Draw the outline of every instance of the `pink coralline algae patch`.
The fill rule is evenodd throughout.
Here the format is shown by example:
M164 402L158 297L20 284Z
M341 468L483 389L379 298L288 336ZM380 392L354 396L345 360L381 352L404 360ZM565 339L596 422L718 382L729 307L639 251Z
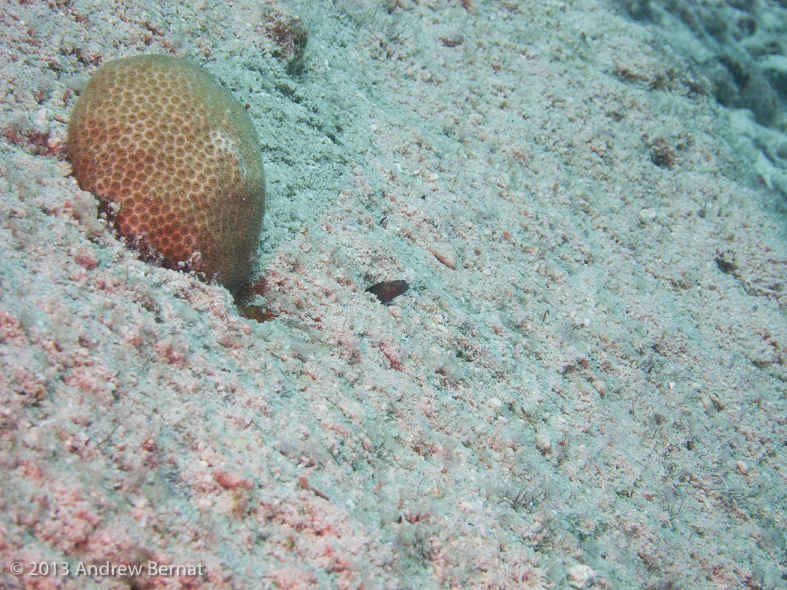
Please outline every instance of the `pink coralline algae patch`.
M98 265L98 259L94 248L89 244L81 244L74 252L74 260L88 270L94 270Z
M300 590L313 589L318 587L317 583L318 581L316 577L303 570L296 567L286 567L288 568L275 569L269 574L280 590Z
M239 475L223 471L214 471L213 476L216 481L222 486L230 490L239 488L242 489L249 489L254 486L251 480L243 478Z
M82 497L80 489L66 487L65 485L55 484L50 491L58 497L49 515L33 526L37 538L46 543L51 543L67 554L73 554L76 548L86 543L90 538L101 518L93 512L93 503Z
M4 341L21 340L25 339L25 334L20 328L20 324L17 318L16 318L9 313L3 310L0 310L0 342Z

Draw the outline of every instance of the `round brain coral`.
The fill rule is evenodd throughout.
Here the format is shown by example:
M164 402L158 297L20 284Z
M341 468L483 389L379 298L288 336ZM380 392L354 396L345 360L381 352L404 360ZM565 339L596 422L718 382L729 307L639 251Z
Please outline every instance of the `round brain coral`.
M252 122L242 105L205 70L185 60L162 55L145 55L106 62L94 73L76 103L68 128L68 156L81 189L92 192L106 205L116 204L114 222L120 234L137 243L145 253L159 257L165 266L202 272L206 280L214 279L234 292L240 289L251 269L261 229L265 203L265 182L260 145Z

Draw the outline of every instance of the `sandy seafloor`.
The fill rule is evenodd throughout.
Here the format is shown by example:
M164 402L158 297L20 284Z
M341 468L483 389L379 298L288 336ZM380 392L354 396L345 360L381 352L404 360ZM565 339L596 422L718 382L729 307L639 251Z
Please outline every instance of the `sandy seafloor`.
M761 127L750 110L720 107L704 79L664 38L681 28L633 20L623 7L605 0L489 1L173 2L4 0L0 9L0 471L0 587L45 589L272 588L406 589L455 588L775 589L787 587L787 358L784 116ZM263 303L276 317L261 324L239 316L227 290L140 260L96 214L96 199L79 189L64 158L68 115L89 74L104 60L146 52L170 53L203 64L248 107L263 144L269 198L257 265L269 288ZM76 573L81 564L144 565L204 565L204 576L88 576ZM302 64L289 59L275 22L293 24L296 17L309 36ZM380 280L409 281L411 289L385 307L364 289ZM32 576L29 562L66 562L72 576ZM785 8L763 0L755 8L784 16Z

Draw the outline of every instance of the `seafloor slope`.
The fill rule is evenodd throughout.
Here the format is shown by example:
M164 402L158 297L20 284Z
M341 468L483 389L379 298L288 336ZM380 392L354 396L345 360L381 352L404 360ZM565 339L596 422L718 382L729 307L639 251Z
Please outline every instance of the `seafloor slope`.
M718 104L713 78L667 46L652 14L600 1L505 1L151 2L41 0L4 3L0 10L0 458L0 585L4 588L694 588L783 588L787 569L785 526L787 332L783 173L787 151L782 112L760 125L746 103ZM259 252L271 320L261 324L239 317L227 290L139 260L96 215L96 201L76 185L64 160L65 128L77 93L101 61L142 52L166 52L204 64L245 104L261 135L270 200ZM79 564L144 565L205 565L205 576L85 576ZM385 307L364 289L380 280L409 281L411 289ZM73 576L31 576L29 561L66 562Z

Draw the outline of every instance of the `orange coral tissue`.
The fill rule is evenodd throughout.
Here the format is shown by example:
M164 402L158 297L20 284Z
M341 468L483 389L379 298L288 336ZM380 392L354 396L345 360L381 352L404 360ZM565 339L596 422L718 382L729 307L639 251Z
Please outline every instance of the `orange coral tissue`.
M68 128L68 156L80 187L95 194L105 206L115 204L115 225L121 235L138 244L144 253L158 257L166 267L200 271L206 280L215 280L234 292L242 286L251 269L260 234L265 204L265 180L258 136L244 107L205 70L187 61L164 55L144 55L107 62L94 73L75 105Z

